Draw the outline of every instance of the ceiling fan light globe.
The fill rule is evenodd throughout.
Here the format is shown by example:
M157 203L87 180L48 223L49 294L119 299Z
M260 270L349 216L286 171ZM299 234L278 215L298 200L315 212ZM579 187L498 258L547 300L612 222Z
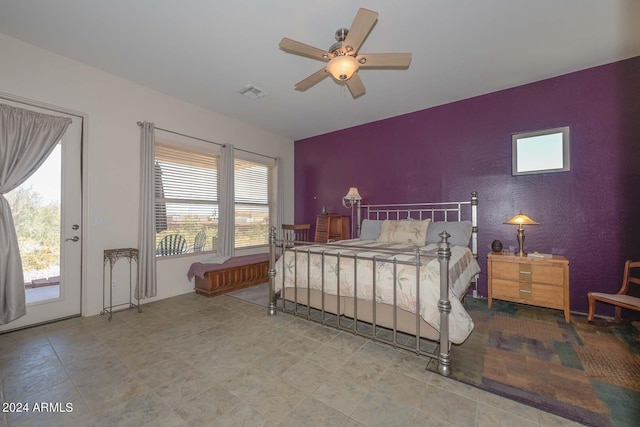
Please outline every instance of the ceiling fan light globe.
M357 60L353 56L349 55L344 55L340 56L337 56L331 59L327 65L326 69L336 80L341 81L345 81L349 79L358 69L359 65Z

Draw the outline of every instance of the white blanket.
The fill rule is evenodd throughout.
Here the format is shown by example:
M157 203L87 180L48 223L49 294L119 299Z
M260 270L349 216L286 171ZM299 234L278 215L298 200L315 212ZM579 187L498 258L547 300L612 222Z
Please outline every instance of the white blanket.
M341 247L319 245L299 246L296 258L292 250L287 251L276 263L276 291L281 290L283 269L285 276L284 281L285 287L307 288L307 282L311 282L311 289L322 290L323 251L324 255L324 291L329 294L337 295L338 276L341 296L354 297L354 255L358 255L357 268L357 298L371 301L373 297L373 274L374 262L370 259L375 257L375 276L376 283L375 298L377 302L393 305L394 267L393 260L415 262L415 248L402 244L391 244L355 239L337 242ZM454 343L462 343L473 330L474 323L460 301L461 293L465 291L470 280L480 272L480 268L468 247L451 246L451 258L449 262L449 297L452 308L449 318L449 340ZM420 248L421 265L419 271L420 290L419 311L422 318L439 332L440 326L440 315L437 305L440 297L439 264L437 257L437 244L431 244ZM416 266L396 263L395 278L397 285L396 298L398 307L415 314L418 303L416 296ZM394 250L394 254L383 250ZM365 248L353 248L358 245ZM309 281L306 277L309 270Z

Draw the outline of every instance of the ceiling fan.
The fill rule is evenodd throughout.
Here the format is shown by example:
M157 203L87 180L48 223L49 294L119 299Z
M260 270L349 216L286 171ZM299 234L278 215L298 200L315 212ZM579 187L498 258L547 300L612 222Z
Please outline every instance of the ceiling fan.
M358 74L358 69L408 69L411 59L411 53L391 53L359 54L358 52L361 46L377 21L378 13L361 7L358 11L350 29L342 28L336 31L335 36L337 41L327 51L301 43L288 38L283 38L279 44L280 49L286 52L311 58L327 63L325 67L299 82L295 84L295 89L299 91L305 91L330 75L339 83L346 84L353 98L357 98L365 94L365 88Z

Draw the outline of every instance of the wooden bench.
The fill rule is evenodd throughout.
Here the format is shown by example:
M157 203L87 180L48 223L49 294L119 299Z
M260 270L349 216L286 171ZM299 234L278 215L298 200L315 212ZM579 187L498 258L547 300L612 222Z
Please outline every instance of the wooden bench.
M192 264L187 275L189 279L195 276L195 292L200 295L210 297L268 282L269 280L268 272L269 268L269 254L259 254L233 257L221 264L210 264L197 262Z

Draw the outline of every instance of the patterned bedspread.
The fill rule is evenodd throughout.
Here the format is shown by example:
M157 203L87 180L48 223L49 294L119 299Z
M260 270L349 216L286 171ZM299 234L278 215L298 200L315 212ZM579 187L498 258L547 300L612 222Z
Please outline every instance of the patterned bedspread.
M416 296L416 278L417 270L415 265L401 264L400 261L415 262L415 248L404 244L392 244L356 239L337 242L341 246L312 245L299 247L297 254L289 249L276 263L275 291L281 290L283 281L282 275L284 269L284 281L285 287L307 288L310 280L311 289L322 290L322 255L324 251L324 292L336 295L339 276L340 296L354 297L354 262L357 254L357 298L372 301L373 295L374 256L375 260L376 301L393 305L394 266L393 259L397 259L395 274L397 289L396 299L398 307L415 314L418 303ZM449 296L452 308L449 318L450 342L461 343L466 339L473 329L473 322L460 301L461 293L465 291L470 280L480 272L480 268L468 247L451 246L451 258L449 262ZM437 244L431 244L421 248L420 255L421 265L419 271L420 290L419 313L424 320L438 331L440 326L440 315L437 305L440 296L439 265L437 257ZM309 280L306 275L309 270Z

